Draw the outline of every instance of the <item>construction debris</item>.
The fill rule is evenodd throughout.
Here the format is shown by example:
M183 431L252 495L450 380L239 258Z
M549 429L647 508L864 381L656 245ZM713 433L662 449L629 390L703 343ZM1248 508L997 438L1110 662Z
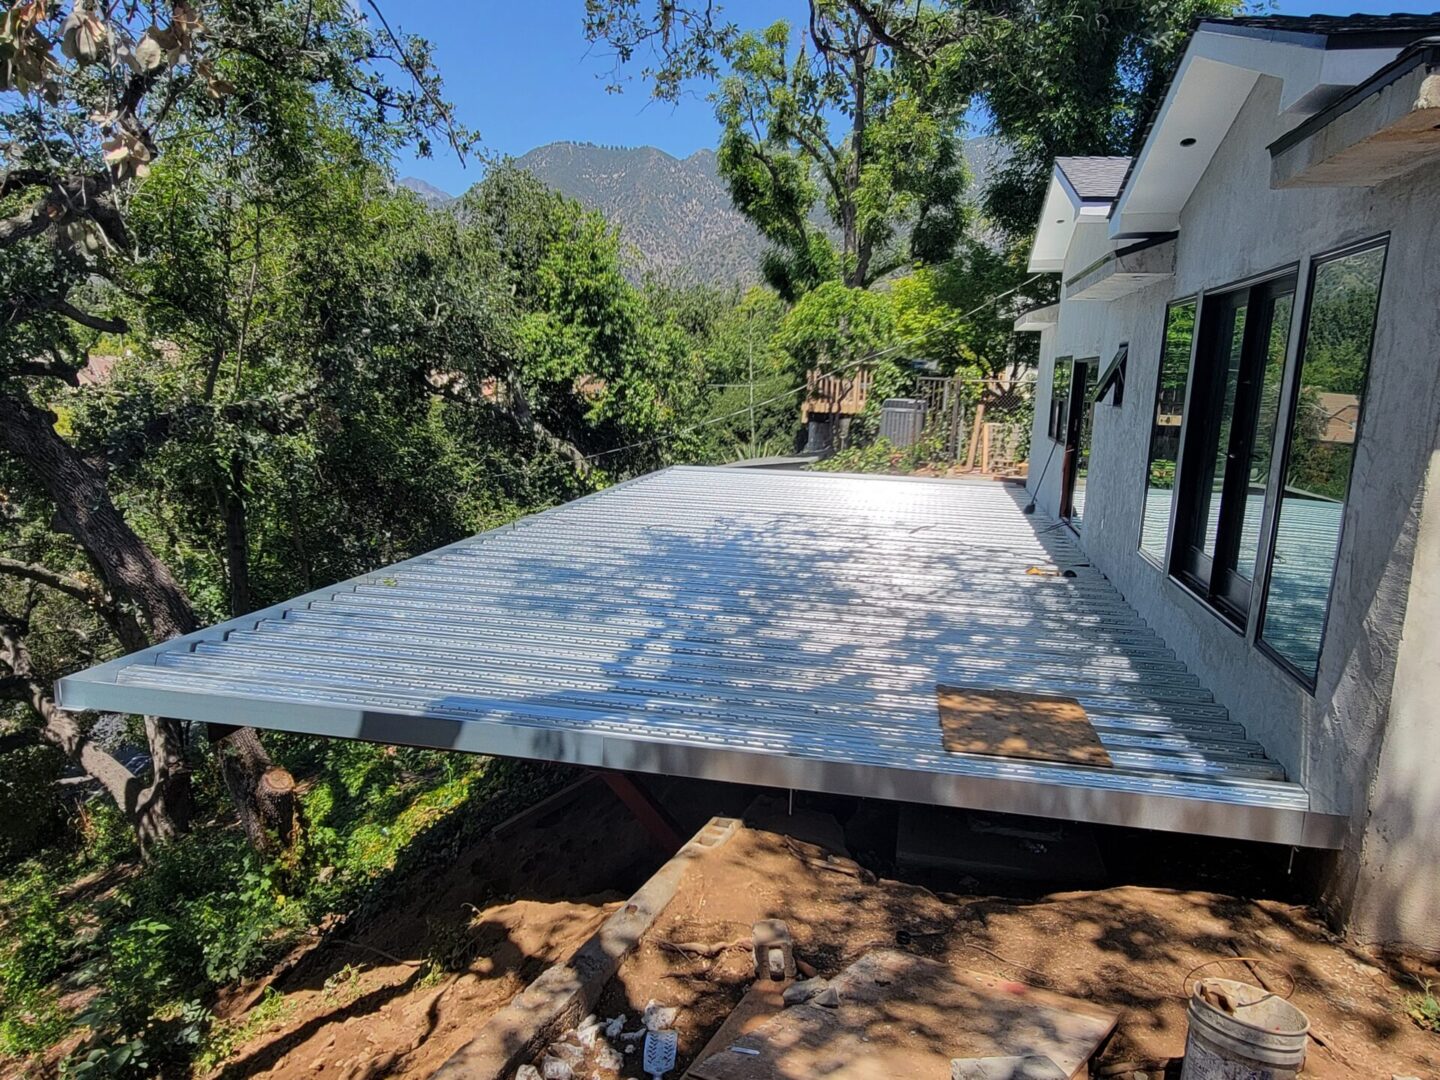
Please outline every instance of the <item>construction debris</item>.
M980 1058L956 1059L951 1063L951 1080L1070 1080L1070 1076L1048 1057L1032 1056L1008 1056Z
M803 1004L817 997L830 987L826 979L819 977L815 977L792 984L783 991L783 999L786 1006Z
M957 971L945 964L889 949L873 951L849 966L812 1000L789 1008L732 1042L734 1047L755 1053L716 1053L690 1068L693 1080L757 1080L779 1076L824 1076L849 1068L854 1075L921 1077L954 1074L956 1051L967 1052L966 1062L1006 1056L1053 1061L1062 1080L1083 1074L1087 1063L1115 1028L1119 1015L1079 1000L976 973ZM974 1072L974 1080L999 1080L1008 1073ZM1033 1080L1044 1080L1046 1073L1037 1071Z
M661 1006L658 1002L652 999L645 1005L642 1016L642 1023L647 1032L658 1032L673 1028L677 1019L679 1010L674 1007Z
M752 931L752 948L756 978L779 982L794 978L797 973L792 940L788 926L782 919L767 919L754 924Z

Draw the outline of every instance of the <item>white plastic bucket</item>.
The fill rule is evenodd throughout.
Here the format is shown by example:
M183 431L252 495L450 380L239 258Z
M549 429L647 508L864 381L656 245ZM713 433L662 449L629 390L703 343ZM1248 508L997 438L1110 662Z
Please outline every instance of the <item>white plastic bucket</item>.
M1308 1047L1309 1020L1301 1010L1282 998L1252 985L1227 979L1213 978L1198 983L1189 1001L1187 1041L1181 1080L1294 1080L1304 1064ZM1238 1005L1233 1013L1223 1011L1202 998L1199 992L1204 985L1224 992Z

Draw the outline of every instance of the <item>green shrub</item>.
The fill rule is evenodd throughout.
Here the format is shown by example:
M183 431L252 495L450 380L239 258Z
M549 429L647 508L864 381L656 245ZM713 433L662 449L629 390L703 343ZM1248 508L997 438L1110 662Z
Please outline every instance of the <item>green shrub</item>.
M1401 1004L1406 1013L1416 1025L1428 1031L1440 1033L1440 999L1436 995L1432 983L1428 981L1421 982L1421 992L1406 994Z
M55 983L74 954L75 925L72 917L57 898L59 883L35 862L22 865L0 889L0 1056L19 1056L43 1050L64 1034L69 1025L59 1006Z
M65 816L57 781L64 771L65 759L61 752L47 745L32 745L9 751L0 760L0 868L36 854L44 845L55 840L64 826Z
M887 439L878 438L866 445L849 447L809 467L818 471L905 474L933 465L943 468L949 464L944 458L943 446L939 438L924 439L907 448L898 448Z

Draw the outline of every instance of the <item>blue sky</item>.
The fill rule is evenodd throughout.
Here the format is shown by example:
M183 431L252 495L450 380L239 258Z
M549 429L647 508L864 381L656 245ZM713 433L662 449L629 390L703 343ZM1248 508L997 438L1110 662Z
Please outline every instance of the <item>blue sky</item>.
M465 3L428 0L382 0L385 13L395 29L419 34L434 42L437 62L461 122L478 131L487 152L516 155L551 141L568 140L631 146L652 145L681 157L716 143L717 127L703 86L677 105L653 102L635 64L632 79L622 94L607 93L605 87L615 64L601 47L591 47L582 33L583 0L471 0ZM474 161L466 167L437 143L435 158L419 161L408 155L398 162L399 174L419 177L451 193L460 193L480 178ZM726 15L741 26L763 26L780 17L803 21L805 0L731 0L723 5ZM1387 13L1417 6L1360 0L1280 0L1275 9L1284 14Z

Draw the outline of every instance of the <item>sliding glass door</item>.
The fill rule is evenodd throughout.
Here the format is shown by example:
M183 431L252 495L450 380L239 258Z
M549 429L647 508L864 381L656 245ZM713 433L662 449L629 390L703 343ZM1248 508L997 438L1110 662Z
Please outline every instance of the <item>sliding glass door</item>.
M1295 277L1291 274L1218 295L1207 295L1203 306L1190 425L1184 450L1187 465L1180 479L1173 572L1241 626L1248 614L1278 416L1278 402L1294 305Z
M1093 418L1093 404L1089 398L1098 365L1098 358L1074 359L1069 385L1063 439L1065 457L1062 464L1062 490L1059 516L1078 530L1083 514Z

